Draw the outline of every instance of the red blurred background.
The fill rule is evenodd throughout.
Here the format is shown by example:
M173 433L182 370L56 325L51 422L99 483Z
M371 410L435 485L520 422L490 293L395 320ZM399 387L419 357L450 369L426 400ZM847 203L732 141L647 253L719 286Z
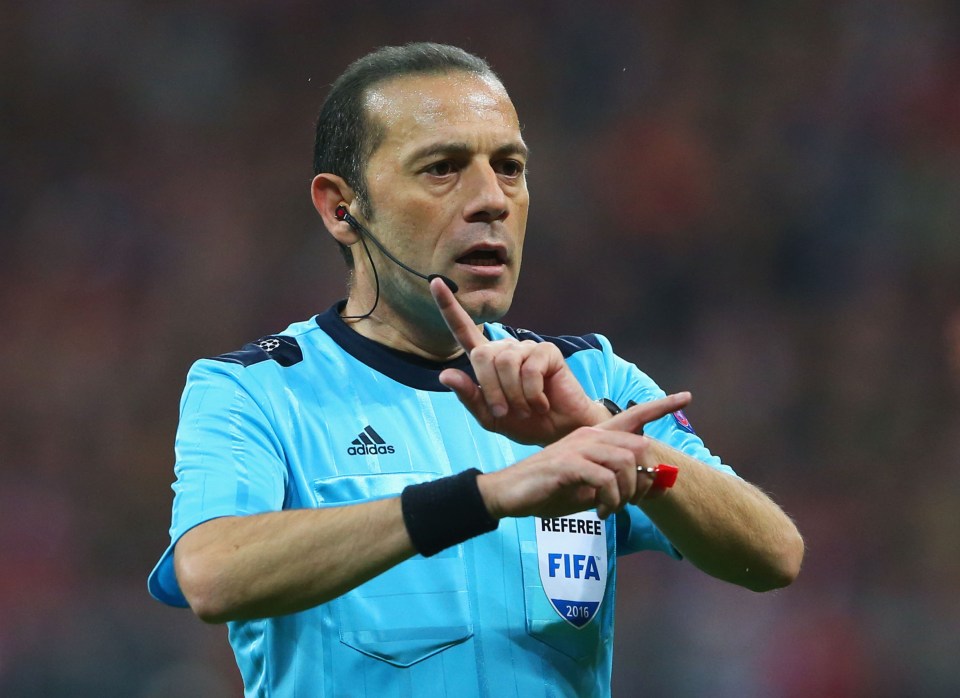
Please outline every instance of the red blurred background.
M380 45L427 39L457 44L488 58L514 96L533 154L529 176L532 199L526 265L510 323L548 333L602 332L667 390L692 389L691 421L715 453L769 492L795 517L809 544L805 569L792 588L760 596L709 579L687 566L648 554L621 561L614 690L617 696L952 696L960 694L960 519L960 6L948 1L646 2L327 3L314 0L37 1L3 5L0 22L0 376L0 696L233 696L242 691L224 631L149 599L144 579L167 542L177 404L187 368L195 358L222 353L322 310L344 294L343 263L308 202L313 122L328 85L351 60Z

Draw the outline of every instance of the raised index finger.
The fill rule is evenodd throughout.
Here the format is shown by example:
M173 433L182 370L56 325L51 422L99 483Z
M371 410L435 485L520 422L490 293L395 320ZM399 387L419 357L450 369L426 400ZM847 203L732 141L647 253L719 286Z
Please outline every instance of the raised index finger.
M431 293L448 327L456 340L469 355L477 346L488 343L487 339L462 307L454 295L442 280L435 277L430 283Z

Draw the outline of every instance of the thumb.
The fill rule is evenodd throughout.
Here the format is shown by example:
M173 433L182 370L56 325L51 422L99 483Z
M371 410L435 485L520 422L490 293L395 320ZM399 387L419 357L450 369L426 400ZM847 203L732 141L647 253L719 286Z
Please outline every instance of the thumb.
M439 374L440 383L453 391L461 402L474 416L482 425L491 423L492 418L479 386L464 372L458 369L445 369Z
M637 404L601 423L595 427L601 429L637 433L641 432L644 425L676 411L688 405L692 399L691 393L684 391L660 399Z

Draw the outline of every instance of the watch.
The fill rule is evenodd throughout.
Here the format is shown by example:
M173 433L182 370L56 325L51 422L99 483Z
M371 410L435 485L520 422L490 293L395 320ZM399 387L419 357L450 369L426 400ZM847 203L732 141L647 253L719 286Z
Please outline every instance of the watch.
M595 401L604 406L612 415L616 415L622 412L622 410L615 402L608 398L600 398Z

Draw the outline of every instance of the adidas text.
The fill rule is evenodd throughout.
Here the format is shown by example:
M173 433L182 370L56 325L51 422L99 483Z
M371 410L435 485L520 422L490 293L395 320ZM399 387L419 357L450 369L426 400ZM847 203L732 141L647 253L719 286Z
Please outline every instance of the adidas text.
M375 454L380 455L391 454L395 453L395 449L393 445L362 444L357 446L350 446L347 450L348 455L371 455Z

